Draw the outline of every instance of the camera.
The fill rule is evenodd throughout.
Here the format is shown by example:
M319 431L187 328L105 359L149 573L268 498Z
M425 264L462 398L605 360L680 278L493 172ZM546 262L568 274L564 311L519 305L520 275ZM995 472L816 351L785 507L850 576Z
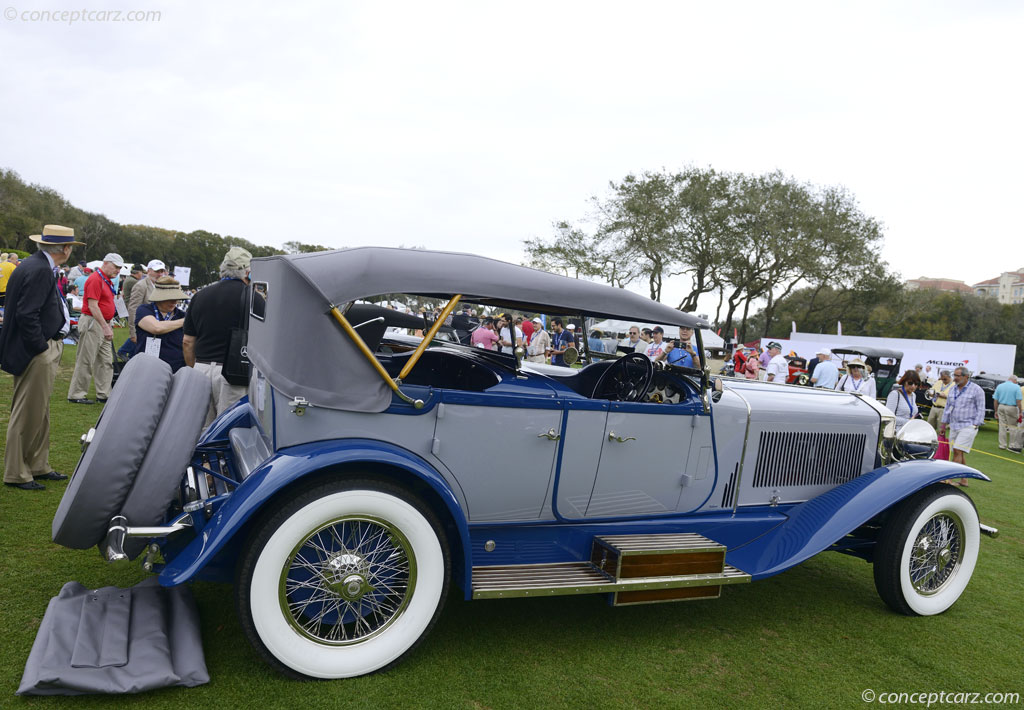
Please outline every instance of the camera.
M681 346L681 340L678 338L672 340L673 347L676 348L680 348Z

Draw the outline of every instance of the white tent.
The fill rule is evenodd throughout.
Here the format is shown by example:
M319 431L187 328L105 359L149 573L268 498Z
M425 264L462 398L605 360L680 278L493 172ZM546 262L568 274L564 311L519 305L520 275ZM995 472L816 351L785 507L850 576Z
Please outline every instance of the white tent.
M609 334L628 333L630 327L653 328L660 324L654 324L632 321L628 321L613 319L607 319L589 326ZM720 336L709 330L701 329L701 337L705 348L724 348L724 341ZM669 339L676 337L678 332L678 326L671 326L661 325L665 333L665 337Z

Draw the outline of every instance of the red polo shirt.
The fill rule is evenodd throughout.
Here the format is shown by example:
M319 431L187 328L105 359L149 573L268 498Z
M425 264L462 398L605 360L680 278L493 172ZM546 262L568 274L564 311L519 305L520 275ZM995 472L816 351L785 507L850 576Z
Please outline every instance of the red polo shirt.
M89 311L89 299L94 299L98 301L101 316L103 320L109 321L116 315L116 309L114 303L114 291L112 283L98 268L87 279L85 283L83 298L82 314L97 317Z

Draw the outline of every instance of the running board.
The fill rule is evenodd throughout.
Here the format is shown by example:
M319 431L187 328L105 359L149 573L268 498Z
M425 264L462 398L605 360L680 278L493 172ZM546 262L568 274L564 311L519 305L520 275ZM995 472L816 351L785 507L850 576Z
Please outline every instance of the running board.
M750 582L750 575L724 563L725 547L696 534L605 536L594 539L590 561L521 565L481 566L472 568L472 599L483 599L604 593L612 593L612 603L618 605L719 597L721 585Z

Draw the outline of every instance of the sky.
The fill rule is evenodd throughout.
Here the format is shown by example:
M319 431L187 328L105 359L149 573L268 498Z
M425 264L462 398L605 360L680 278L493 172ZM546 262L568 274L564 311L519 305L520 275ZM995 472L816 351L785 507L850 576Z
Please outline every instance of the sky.
M1024 4L1017 2L558 2L466 2L200 3L187 0L5 1L0 24L0 165L61 193L74 205L121 222L188 231L203 229L275 246L291 240L337 247L364 245L409 246L465 251L521 263L523 239L554 236L553 222L586 218L590 199L630 173L697 166L749 174L777 170L812 185L844 185L885 229L884 257L904 278L947 277L974 283L1024 265L1012 252L1021 235L1017 206L1024 189L1021 90ZM667 303L686 290L685 280L666 286Z

